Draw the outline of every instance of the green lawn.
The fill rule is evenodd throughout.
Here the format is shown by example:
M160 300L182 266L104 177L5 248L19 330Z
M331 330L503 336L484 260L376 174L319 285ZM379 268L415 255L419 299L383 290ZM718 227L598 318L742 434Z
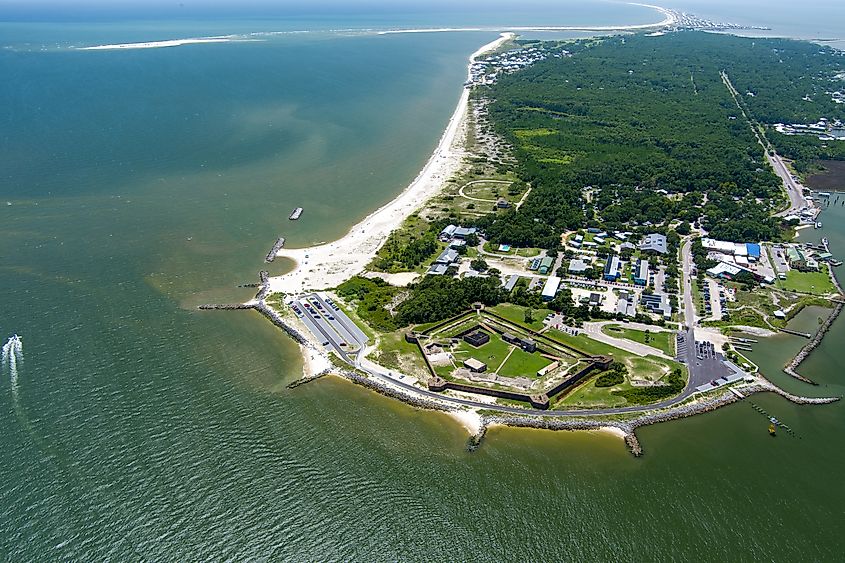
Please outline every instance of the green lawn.
M554 312L546 308L533 310L533 316L534 320L530 323L525 323L524 319L525 311L524 307L511 304L500 304L489 309L489 310L519 326L526 327L536 331L541 330L544 326L542 320L549 314Z
M787 274L787 280L778 280L778 287L791 291L816 295L822 295L837 291L831 280L827 272L827 266L822 265L822 271L816 272L802 272L795 270L790 270Z
M490 342L476 348L463 341L462 341L455 347L454 352L455 360L456 364L462 364L463 361L471 357L483 362L488 365L488 371L495 371L506 357L510 351L511 345L505 342L500 337L491 334Z
M616 386L610 387L594 387L595 377L590 377L581 383L573 390L559 398L552 407L554 409L564 410L570 408L616 407L619 406L624 406L627 402L625 398L612 394L612 390L622 390L631 388L627 382Z
M535 377L538 370L542 369L552 362L538 353L528 353L520 349L516 349L499 372L500 375L510 377Z
M645 331L637 330L614 324L615 325L606 325L601 329L605 334L619 338L623 338L654 347L662 351L669 356L674 356L675 350L675 333L671 332L650 332L648 342L646 339L646 335Z

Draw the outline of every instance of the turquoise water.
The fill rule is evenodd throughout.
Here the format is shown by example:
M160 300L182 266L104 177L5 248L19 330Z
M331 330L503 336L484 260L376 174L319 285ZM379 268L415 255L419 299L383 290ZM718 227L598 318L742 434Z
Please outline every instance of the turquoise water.
M15 386L6 370L0 373L0 560L183 560L216 559L371 560L485 560L566 559L833 560L845 547L839 528L845 491L835 478L845 459L841 435L845 414L842 405L798 408L770 395L753 399L796 429L801 438L768 438L765 421L745 403L688 420L640 430L647 456L634 460L614 436L493 429L478 452L465 453L466 432L444 415L418 412L333 378L288 391L284 385L302 372L297 348L255 313L198 313L196 303L249 298L234 285L254 279L269 246L280 233L297 245L332 239L405 187L427 159L458 99L469 53L496 36L491 33L383 36L327 33L276 36L265 42L120 52L75 52L67 46L230 33L224 24L174 24L153 38L157 24L61 24L0 25L0 37L14 47L0 50L0 329L0 337L21 333L25 351ZM805 369L823 388L782 381L802 393L843 394L840 347L845 329L841 320ZM758 349L760 364L773 376L802 341L788 338ZM834 249L845 246L842 218L833 210L823 218ZM306 210L295 226L286 219L294 205ZM255 22L239 22L237 33L255 30Z

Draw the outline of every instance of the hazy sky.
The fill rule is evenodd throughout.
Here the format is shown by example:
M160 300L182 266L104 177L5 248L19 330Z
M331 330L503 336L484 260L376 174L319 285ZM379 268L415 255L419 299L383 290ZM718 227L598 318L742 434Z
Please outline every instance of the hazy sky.
M394 14L428 12L466 12L478 9L490 12L501 8L511 12L522 11L540 13L544 6L554 7L558 13L569 5L594 3L599 0L584 2L577 0L0 0L0 19L36 18L43 17L69 18L138 16L145 17L258 16L338 14ZM759 10L761 14L806 9L816 13L827 13L827 7L839 14L844 0L639 0L644 3L651 3L701 13L715 13L723 6L726 12L740 10L746 13Z

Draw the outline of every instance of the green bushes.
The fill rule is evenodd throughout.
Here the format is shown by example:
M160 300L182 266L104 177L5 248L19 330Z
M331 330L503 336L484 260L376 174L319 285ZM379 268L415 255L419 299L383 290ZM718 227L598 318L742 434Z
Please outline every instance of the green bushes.
M630 404L648 404L675 396L683 391L685 384L680 368L675 368L666 378L667 385L643 387L636 387L629 389L612 391L613 394L624 398Z

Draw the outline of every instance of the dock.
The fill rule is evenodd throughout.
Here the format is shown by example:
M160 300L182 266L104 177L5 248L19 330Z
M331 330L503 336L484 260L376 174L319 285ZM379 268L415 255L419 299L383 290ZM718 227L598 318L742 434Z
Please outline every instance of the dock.
M779 331L784 333L803 337L808 339L812 337L812 335L813 334L796 331L789 329L784 328L780 328Z
M265 258L265 262L269 263L273 262L278 252L284 245L285 241L285 237L279 237L271 249L267 254Z

